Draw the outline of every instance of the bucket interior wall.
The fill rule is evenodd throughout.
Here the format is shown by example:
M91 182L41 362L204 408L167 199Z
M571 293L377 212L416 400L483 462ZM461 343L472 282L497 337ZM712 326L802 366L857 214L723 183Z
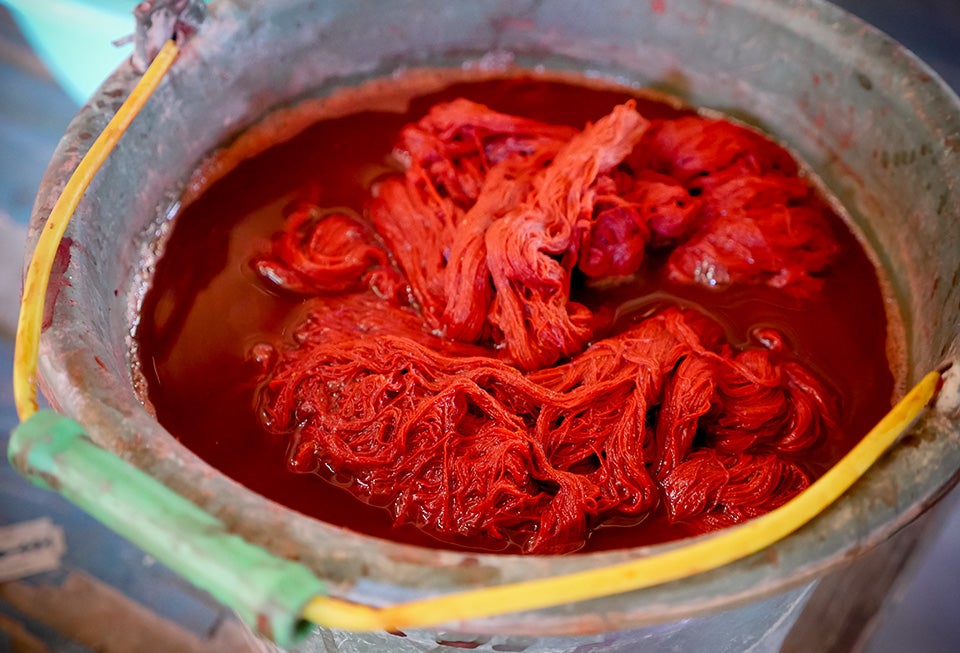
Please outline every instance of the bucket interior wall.
M565 0L452 3L429 0L384 3L290 0L256 2L235 0L212 3L210 20L184 49L176 65L91 186L70 227L58 283L51 285L52 325L42 336L41 384L52 404L86 425L92 437L204 507L246 537L281 555L301 559L349 599L370 602L554 575L624 561L650 551L639 549L553 558L486 555L424 550L363 537L304 517L253 494L207 466L159 426L140 402L129 357L137 306L190 174L214 151L272 112L402 69L426 66L522 66L574 72L668 92L690 103L723 111L760 127L797 150L843 204L883 268L892 306L904 326L901 378L907 385L956 356L960 315L960 193L956 187L960 174L960 110L956 99L933 74L895 43L835 8L817 1L692 0L657 3L611 0L599 12L594 3ZM914 428L911 446L896 449L832 510L769 551L684 582L585 603L461 624L464 630L501 636L562 636L605 632L671 622L776 596L763 630L777 626L784 607L778 601L800 601L815 577L889 535L935 500L960 468L960 441L952 393L942 406ZM137 78L124 66L110 78L70 126L42 185L32 226L33 241L68 174Z

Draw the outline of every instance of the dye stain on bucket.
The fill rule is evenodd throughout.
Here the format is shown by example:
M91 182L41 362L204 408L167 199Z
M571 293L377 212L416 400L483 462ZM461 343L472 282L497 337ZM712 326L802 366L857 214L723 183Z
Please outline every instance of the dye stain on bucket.
M833 464L886 412L894 388L887 351L886 314L874 267L859 242L785 150L747 128L701 115L670 100L622 89L525 76L453 83L439 91L406 97L404 112L363 108L322 118L302 132L241 163L194 195L178 216L143 307L137 342L148 399L163 426L209 463L256 492L316 518L366 534L425 546L508 552L554 553L622 548L677 539L741 521L783 504Z

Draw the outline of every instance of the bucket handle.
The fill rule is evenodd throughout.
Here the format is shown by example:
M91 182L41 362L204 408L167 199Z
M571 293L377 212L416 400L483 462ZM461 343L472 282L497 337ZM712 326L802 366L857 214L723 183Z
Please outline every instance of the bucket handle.
M708 571L751 555L789 535L817 516L854 484L915 420L936 395L942 379L937 371L928 373L845 457L798 496L769 513L690 544L660 554L605 567L552 577L464 591L377 608L353 603L328 595L328 586L303 565L282 559L230 532L225 524L144 472L91 442L77 422L47 410L38 412L14 429L7 453L14 467L36 484L59 493L234 610L253 627L283 646L307 635L313 624L348 630L389 630L423 627L556 606L641 589Z
M378 608L355 604L327 595L328 586L304 566L275 556L231 533L225 524L140 470L89 441L79 423L50 411L37 411L36 374L43 307L53 259L67 225L87 186L141 107L145 104L177 56L177 45L169 40L70 178L43 229L27 271L14 359L14 396L21 422L12 435L7 454L14 466L37 485L55 490L239 613L247 623L283 646L309 633L311 621L327 627L356 630L386 630L434 625L556 606L649 587L720 567L763 549L800 528L840 497L906 430L939 391L940 372L929 372L841 461L799 495L773 512L692 543L660 554L615 565L560 576L465 591Z
M15 468L37 486L56 491L115 532L133 542L180 575L213 595L217 600L235 610L244 621L283 647L308 635L313 625L301 616L305 605L314 597L327 594L327 586L302 565L278 557L230 532L225 524L147 474L89 440L80 423L49 410L39 411L13 430L8 448L8 457Z

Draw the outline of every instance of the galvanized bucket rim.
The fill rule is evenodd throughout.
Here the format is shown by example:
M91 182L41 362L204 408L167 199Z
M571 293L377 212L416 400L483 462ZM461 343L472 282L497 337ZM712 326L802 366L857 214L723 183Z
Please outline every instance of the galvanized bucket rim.
M76 223L66 233L77 252L66 268L67 285L60 284L47 298L53 305L52 322L41 337L41 384L53 405L84 424L95 441L121 455L211 512L248 538L285 557L299 558L323 577L331 578L342 595L363 602L416 597L443 591L556 575L616 563L668 549L678 544L556 557L520 556L425 549L376 539L324 524L260 497L220 474L178 443L137 400L125 360L93 356L98 344L85 301L83 273L75 264L87 246ZM666 621L748 602L801 584L881 541L922 512L957 481L956 465L948 457L937 469L915 473L910 470L959 437L954 396L944 399L946 408L927 414L911 431L916 447L900 447L869 473L857 489L800 532L765 551L723 568L669 585L537 612L531 620L510 615L464 625L478 632L530 632L531 628L551 634L613 629ZM816 43L818 47L841 49L849 56L902 78L921 106L935 109L944 120L930 129L941 129L944 152L960 143L960 100L933 71L902 47L858 19L821 0L794 0L784 3L761 0L693 0L678 4L717 12L734 11L768 21ZM67 177L117 104L137 80L134 71L126 64L112 75L72 122L47 171L34 209L28 246L31 251L44 220ZM160 97L174 97L190 77L185 67L205 61L217 49L250 35L251 24L300 6L300 0L254 3L244 0L221 0L211 6L212 20L186 47L180 71L164 82ZM870 503L888 487L889 476L924 475L925 486L894 497L889 505L870 512ZM78 210L78 223L96 218L100 203L97 193L111 193L102 180L94 184ZM129 315L114 308L95 318L115 330L128 328ZM951 360L957 353L957 324L953 325L953 341L943 360ZM955 187L946 201L960 215L960 194ZM120 289L136 301L141 287ZM147 108L141 120L149 121L158 113ZM512 8L530 9L527 3L505 3ZM477 5L494 10L502 3L488 2ZM960 168L954 158L952 170L960 180ZM860 38L839 43L837 35ZM915 381L923 371L911 370ZM172 195L167 209L177 205Z

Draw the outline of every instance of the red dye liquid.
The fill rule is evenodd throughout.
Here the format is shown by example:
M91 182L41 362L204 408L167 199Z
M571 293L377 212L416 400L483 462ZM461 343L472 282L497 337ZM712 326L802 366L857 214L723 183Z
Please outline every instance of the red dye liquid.
M365 504L330 479L287 471L288 441L264 431L255 403L261 368L257 344L289 345L304 314L302 300L270 291L248 263L271 252L271 237L284 227L285 210L291 203L305 200L322 207L347 207L359 213L373 181L399 170L389 155L402 126L417 119L438 102L464 97L505 112L578 128L605 115L630 95L546 81L500 80L454 85L445 91L414 99L407 114L364 112L318 123L301 134L244 163L209 188L182 211L145 303L138 339L150 398L163 425L207 462L253 490L304 513L364 533L420 545L489 548L489 542L460 537L442 543L411 526L394 527L386 509ZM654 305L670 302L695 307L720 322L731 345L745 345L756 327L773 327L783 334L795 357L828 383L840 406L838 432L796 461L810 474L817 477L855 443L888 409L893 383L886 356L885 310L873 267L853 236L835 215L832 228L840 248L821 290L801 299L763 285L735 285L719 291L669 280L662 256L649 256L636 281L607 288L580 283L572 297L608 320L613 333L640 319ZM656 542L689 535L686 525L670 523L658 512L639 525L599 527L590 537L585 550L618 548ZM660 102L639 98L638 109L647 119L675 117L684 113Z

